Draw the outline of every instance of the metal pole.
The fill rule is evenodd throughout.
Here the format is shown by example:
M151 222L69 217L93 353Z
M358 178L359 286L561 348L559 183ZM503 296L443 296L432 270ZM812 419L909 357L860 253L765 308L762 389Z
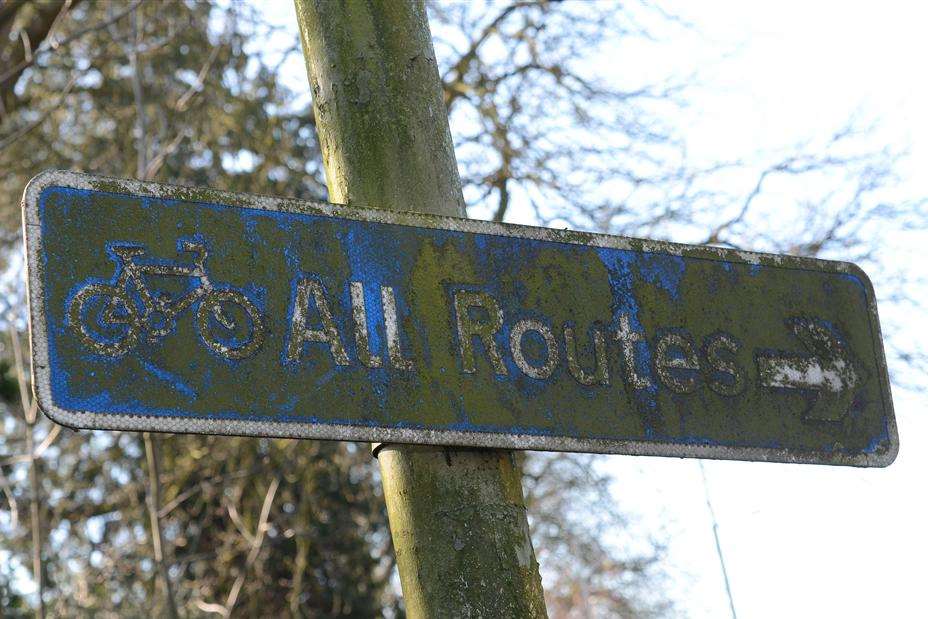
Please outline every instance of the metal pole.
M295 0L331 202L464 217L464 203L424 4L419 0ZM520 469L513 452L387 444L376 448L408 617L546 617L538 566L530 541L521 485Z

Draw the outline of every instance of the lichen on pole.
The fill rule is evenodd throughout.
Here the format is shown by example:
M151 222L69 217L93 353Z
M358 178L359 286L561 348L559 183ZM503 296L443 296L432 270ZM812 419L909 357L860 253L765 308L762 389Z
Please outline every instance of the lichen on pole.
M424 4L418 0L295 0L330 199L334 203L464 217L464 202ZM529 534L517 458L509 451L387 444L377 449L390 523L408 617L545 617L546 613L538 568Z
M424 6L415 1L343 1L295 0L313 100L317 128L331 202L463 217L466 212Z

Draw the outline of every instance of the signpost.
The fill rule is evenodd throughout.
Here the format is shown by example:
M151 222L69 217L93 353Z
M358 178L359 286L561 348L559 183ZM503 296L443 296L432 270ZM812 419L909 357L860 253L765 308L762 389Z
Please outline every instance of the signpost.
M517 461L507 449L538 449L874 466L890 465L899 447L873 291L864 273L849 264L458 219L463 201L423 2L341 1L295 0L330 197L341 206L55 172L43 173L28 185L23 199L35 392L46 415L70 427L386 442L378 456L408 616L545 616L544 598L528 531Z
M53 172L34 178L24 196L35 386L41 408L54 420L70 427L211 433L878 466L892 463L898 443L874 297L868 278L851 264L273 198Z
M408 616L545 616L543 593L528 531L517 461L507 449L561 450L887 467L896 456L898 442L873 290L865 274L851 264L465 220L460 186L423 2L295 0L330 195L334 205L54 172L35 177L24 194L34 385L40 407L51 419L72 427L388 442L378 454Z

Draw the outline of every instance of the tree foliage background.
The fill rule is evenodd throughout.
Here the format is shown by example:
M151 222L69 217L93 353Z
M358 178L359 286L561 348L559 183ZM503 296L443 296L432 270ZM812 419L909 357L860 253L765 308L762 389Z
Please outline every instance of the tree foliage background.
M55 168L324 200L325 187L311 107L281 79L281 65L298 50L296 37L264 22L258 3L198 1L1 0L0 7L0 232L6 259L2 398L6 405L0 437L0 605L9 616L45 611L56 616L197 616L201 615L398 616L402 611L377 469L365 444L191 436L150 437L132 433L76 432L49 424L35 409L26 386L23 283L18 200L26 181L41 170ZM474 216L504 220L517 210L546 225L856 260L887 273L902 291L912 276L888 272L876 252L894 226L925 225L923 203L889 194L898 153L861 146L862 127L850 121L787 152L759 153L756 159L693 164L675 118L697 76L677 76L653 82L615 84L602 80L594 58L633 62L634 45L691 26L647 3L528 2L436 2L429 5L437 54L469 208ZM675 614L663 592L660 539L643 552L623 536L628 520L597 457L535 454L525 460L525 486L534 538L552 617L640 617ZM776 228L768 223L785 199L801 214ZM899 347L893 354L912 365L925 363L915 352ZM265 54L260 41L288 41L279 53Z

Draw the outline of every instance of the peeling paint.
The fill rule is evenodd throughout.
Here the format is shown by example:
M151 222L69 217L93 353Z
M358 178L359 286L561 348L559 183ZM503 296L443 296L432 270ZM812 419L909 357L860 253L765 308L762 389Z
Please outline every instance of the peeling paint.
M891 463L898 445L873 293L865 274L850 264L502 224L247 195L55 172L36 177L24 195L35 375L40 404L51 417L70 426L222 433L827 463L871 466ZM135 252L142 247L149 281L139 285ZM140 289L164 291L167 306L144 300ZM172 308L165 317L150 308Z

